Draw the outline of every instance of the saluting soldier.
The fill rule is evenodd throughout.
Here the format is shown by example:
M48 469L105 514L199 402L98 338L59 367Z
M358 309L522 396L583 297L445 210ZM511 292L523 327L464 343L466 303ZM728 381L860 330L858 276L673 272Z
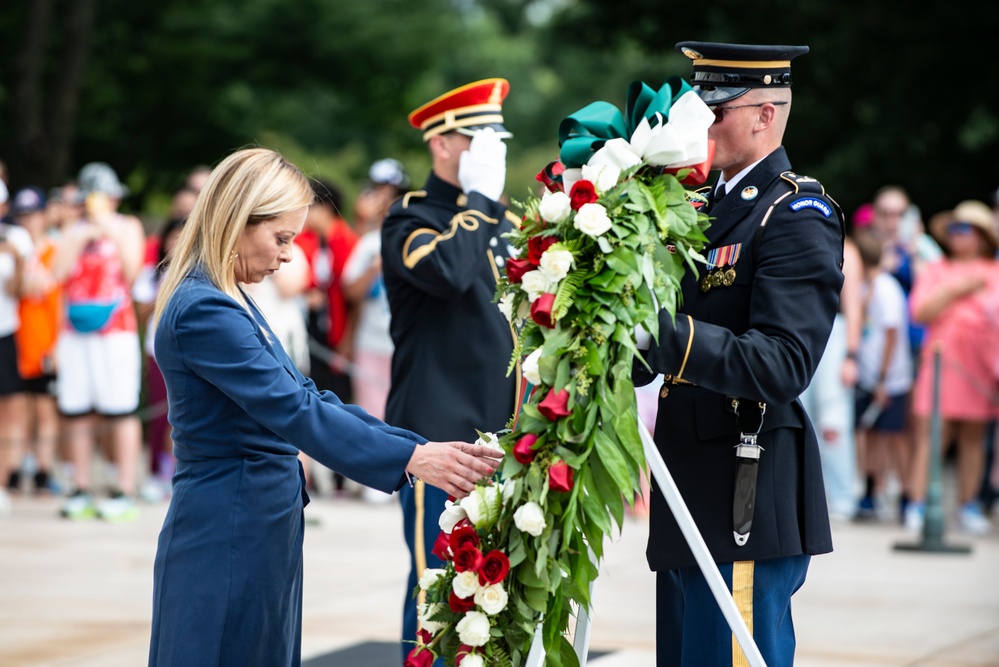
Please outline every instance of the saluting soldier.
M503 235L520 221L499 201L505 185L506 147L503 140L511 136L504 126L501 106L510 88L507 80L495 78L476 82L450 91L409 114L410 125L423 132L433 168L422 190L408 193L393 205L382 229L382 255L385 285L391 312L391 335L395 346L386 414L388 423L417 430L432 440L445 433L455 439L476 440L476 431L500 431L512 416L520 377L506 374L515 339L511 326L492 299L509 252ZM448 495L417 480L412 488L404 487L401 493L405 537L411 553L411 571L405 593L402 641L416 640L417 604L411 595L424 568L443 566L431 552ZM403 643L403 656L413 647Z
M717 143L713 167L722 173L708 195L707 267L684 278L682 307L674 320L663 314L659 343L644 354L653 370L665 375L654 438L769 667L792 665L795 644L789 599L804 581L811 555L830 552L832 544L815 432L797 398L807 386L823 352L836 313L842 277L843 219L838 207L817 180L793 172L781 142L791 107L791 59L808 52L805 46L757 46L686 41L675 46L693 61L692 85L717 116L708 134ZM653 494L647 556L651 569L657 572L657 665L692 667L747 664L660 492ZM636 364L636 383L648 382L648 372Z

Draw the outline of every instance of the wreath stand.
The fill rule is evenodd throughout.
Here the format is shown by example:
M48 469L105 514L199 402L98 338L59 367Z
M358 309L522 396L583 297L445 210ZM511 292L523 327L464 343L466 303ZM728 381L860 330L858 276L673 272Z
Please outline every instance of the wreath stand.
M645 425L639 422L639 430L650 470L666 500L702 572L717 603L751 667L766 667L766 664L723 579L652 437ZM579 608L577 614L573 646L581 667L585 667L587 661L592 621L585 609ZM539 625L524 667L545 667L545 654Z

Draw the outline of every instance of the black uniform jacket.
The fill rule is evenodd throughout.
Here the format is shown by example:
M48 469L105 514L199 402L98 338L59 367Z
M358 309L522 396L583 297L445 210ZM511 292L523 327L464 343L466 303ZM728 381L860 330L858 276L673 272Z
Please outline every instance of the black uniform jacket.
M395 347L392 363L392 382L386 409L386 422L400 426L405 425L431 440L476 440L476 431L496 431L502 429L511 417L519 387L519 374L506 375L514 343L513 329L492 299L508 254L507 242L501 235L511 230L516 219L504 206L474 191L469 195L431 174L422 191L412 192L394 204L382 227L383 272L391 313L391 334Z
M708 212L712 218L707 249L724 249L721 254L737 258L727 279L703 291L704 267L697 278L689 271L682 282L683 299L674 323L665 312L660 318L660 343L646 354L652 369L668 377L661 395L654 437L656 442L716 562L723 563L829 552L832 545L816 435L797 397L808 385L825 347L838 306L842 275L843 222L839 209L815 180L792 173L783 147L766 157ZM735 445L740 441L736 417L730 410L731 397L738 397L744 409L767 403L759 444L765 449L760 457L754 522L748 543L737 547L733 535L733 501L736 467ZM648 560L653 571L695 565L695 560L661 494L655 490L652 501ZM636 363L636 383L652 380ZM681 383L671 382L682 370Z

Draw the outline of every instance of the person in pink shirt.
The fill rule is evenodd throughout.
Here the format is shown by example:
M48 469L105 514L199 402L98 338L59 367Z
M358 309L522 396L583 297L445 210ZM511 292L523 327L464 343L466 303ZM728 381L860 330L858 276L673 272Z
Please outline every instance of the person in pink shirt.
M64 232L53 262L52 276L62 284L66 313L64 330L60 333L56 354L58 370L57 401L65 426L70 459L74 466L74 489L60 512L69 519L101 518L113 522L134 520L138 516L135 501L141 448L142 426L136 414L140 397L141 357L136 316L130 289L144 262L145 233L139 219L117 213L117 205L128 191L108 164L91 162L80 171L80 189L86 196L85 217ZM96 437L102 430L109 433L117 469L117 480L109 498L96 505L92 495L90 469Z
M965 531L975 534L987 533L991 525L975 499L984 471L984 444L987 425L999 414L993 366L999 351L999 329L992 325L999 300L999 262L995 260L999 239L990 207L978 201L964 201L948 214L939 214L930 221L931 231L947 248L947 257L928 266L915 284L910 300L913 320L929 326L914 391L913 412L916 422L916 451L912 469L913 502L905 520L910 529L921 528L929 458L933 379L933 353L941 350L940 411L943 422L943 446L956 440L958 459L959 522Z

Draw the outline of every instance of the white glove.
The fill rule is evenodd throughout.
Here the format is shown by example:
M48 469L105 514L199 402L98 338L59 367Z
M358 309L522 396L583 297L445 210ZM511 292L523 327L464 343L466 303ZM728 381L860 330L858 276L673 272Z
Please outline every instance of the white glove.
M492 200L498 201L504 190L506 166L506 145L491 127L475 132L468 150L460 155L458 178L464 193L478 192Z

